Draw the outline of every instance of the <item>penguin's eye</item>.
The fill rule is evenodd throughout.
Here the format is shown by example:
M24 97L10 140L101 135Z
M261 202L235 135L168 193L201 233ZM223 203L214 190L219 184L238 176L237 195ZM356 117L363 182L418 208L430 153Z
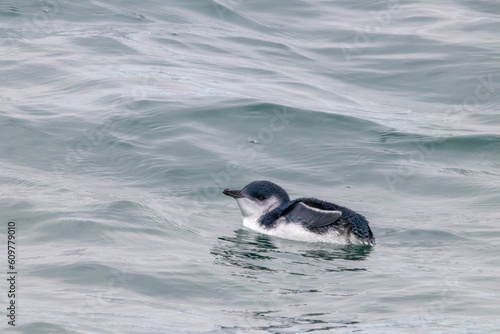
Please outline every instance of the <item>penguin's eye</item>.
M258 198L257 199L261 201L262 201L266 198L264 196L260 195L256 197Z

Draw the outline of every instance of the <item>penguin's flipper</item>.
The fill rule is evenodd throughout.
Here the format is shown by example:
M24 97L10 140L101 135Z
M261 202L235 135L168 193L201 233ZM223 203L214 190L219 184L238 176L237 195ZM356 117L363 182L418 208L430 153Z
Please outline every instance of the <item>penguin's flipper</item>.
M341 217L342 213L341 211L325 210L319 209L308 205L303 202L297 202L289 212L285 214L285 218L290 222L300 222L304 226L310 229L313 229L323 227L330 225L334 223Z

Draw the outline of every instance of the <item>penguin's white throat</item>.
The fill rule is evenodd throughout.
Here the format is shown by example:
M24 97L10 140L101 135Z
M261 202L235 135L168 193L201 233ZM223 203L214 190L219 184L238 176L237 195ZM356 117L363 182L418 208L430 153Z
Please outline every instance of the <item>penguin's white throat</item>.
M279 206L280 202L278 198L273 196L269 198L261 201L247 198L245 197L240 198L236 198L237 203L239 207L244 218L251 219L257 219Z

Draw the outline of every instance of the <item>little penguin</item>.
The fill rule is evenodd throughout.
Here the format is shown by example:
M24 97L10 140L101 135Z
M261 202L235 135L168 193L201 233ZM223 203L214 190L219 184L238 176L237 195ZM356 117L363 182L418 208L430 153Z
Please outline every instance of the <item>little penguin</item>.
M306 197L290 200L289 196L283 188L270 181L253 181L241 190L225 189L222 193L235 199L243 215L243 226L258 232L286 239L311 242L322 242L340 244L375 245L375 239L367 221L365 217L345 207L310 197Z

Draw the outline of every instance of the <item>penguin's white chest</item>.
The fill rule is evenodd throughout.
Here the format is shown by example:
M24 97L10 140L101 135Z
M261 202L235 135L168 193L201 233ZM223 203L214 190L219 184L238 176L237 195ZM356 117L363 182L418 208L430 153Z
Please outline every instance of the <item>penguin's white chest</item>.
M258 222L258 218L250 217L245 217L243 220L243 226L260 233L269 235L285 239L308 242L321 242L339 244L358 244L361 242L353 235L348 235L344 234L342 235L337 231L333 229L327 233L323 234L314 233L308 230L298 223L287 223L284 218L279 218L274 227L269 229L262 227Z

